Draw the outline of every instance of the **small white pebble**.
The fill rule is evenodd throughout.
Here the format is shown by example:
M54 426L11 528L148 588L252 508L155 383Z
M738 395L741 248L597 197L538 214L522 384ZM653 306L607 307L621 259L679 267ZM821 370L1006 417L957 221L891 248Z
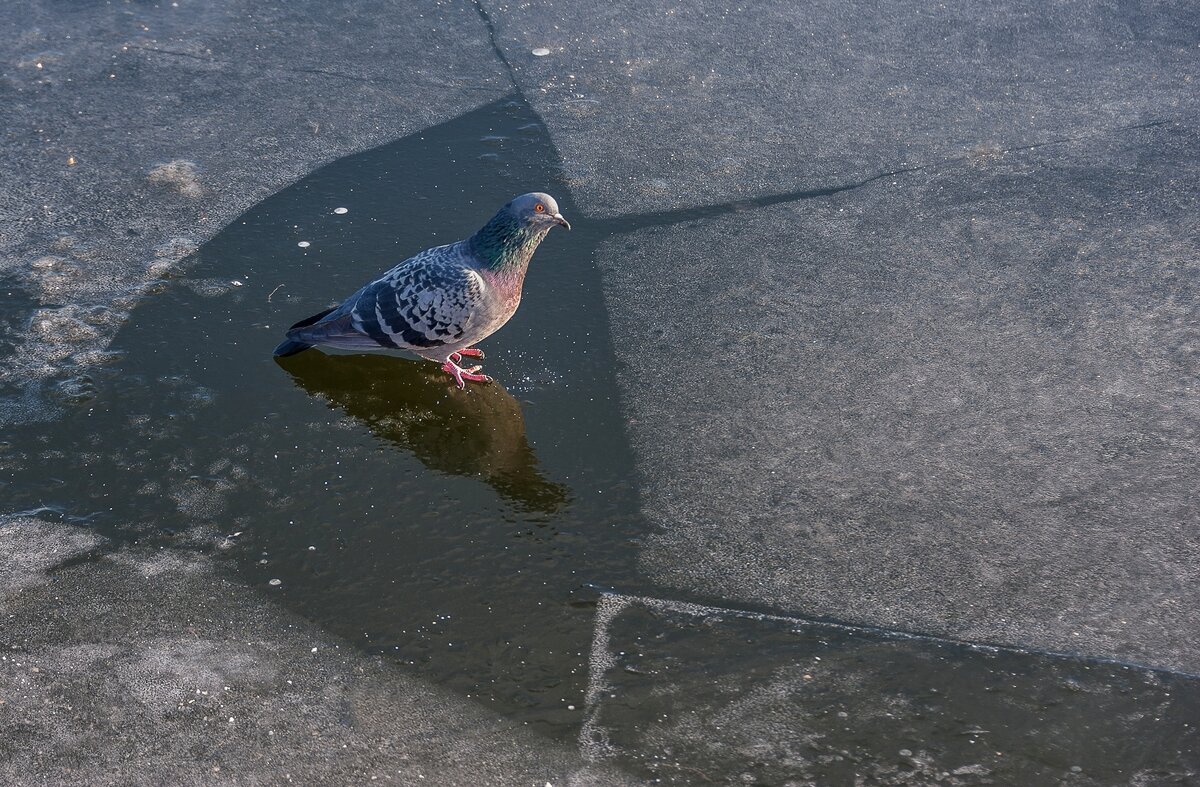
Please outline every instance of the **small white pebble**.
M228 723L235 723L235 718L233 717L229 717L228 721L230 722Z
M277 578L274 578L268 581L271 586L278 586L282 584L282 580Z
M311 544L308 548L308 551L316 551L316 547L312 545Z
M344 207L336 207L333 212L336 214L341 215L348 213L348 209Z
M908 757L912 756L911 750L907 749L899 749L899 755L904 757Z
M545 47L537 47L532 50L531 54L537 57L542 57L546 56L550 54L550 50Z
M576 709L577 708L573 705L569 705L568 704L567 709L572 711Z
M308 248L311 244L310 242L306 241L300 241L297 245L301 248Z
M312 653L316 653L318 649L317 647L313 647L311 650Z

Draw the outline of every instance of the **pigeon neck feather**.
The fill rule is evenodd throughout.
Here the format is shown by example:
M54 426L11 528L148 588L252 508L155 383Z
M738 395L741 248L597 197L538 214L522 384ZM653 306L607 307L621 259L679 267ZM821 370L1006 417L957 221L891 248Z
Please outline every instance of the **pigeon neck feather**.
M548 228L531 228L520 223L505 211L501 211L470 238L468 242L471 251L484 267L498 274L504 274L522 279L534 252L547 233Z

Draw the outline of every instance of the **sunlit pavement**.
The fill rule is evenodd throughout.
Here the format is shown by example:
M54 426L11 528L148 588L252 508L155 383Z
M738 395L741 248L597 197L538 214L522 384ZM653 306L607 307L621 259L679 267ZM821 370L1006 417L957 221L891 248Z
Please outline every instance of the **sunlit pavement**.
M656 777L677 783L818 781L1105 783L1195 778L1197 638L1195 336L1197 204L1197 16L1183 3L1149 9L818 5L770 4L737 9L560 4L409 7L381 4L64 9L52 3L2 10L6 120L0 244L4 417L11 424L55 424L86 398L113 339L145 292L243 211L324 164L458 117L517 91L546 125L579 218L610 233L596 251L646 534L632 559L639 588L599 575L579 741L551 742L469 700L373 657L260 595L188 545L116 548L61 509L11 511L3 526L3 781L346 781L392 778L405 783L618 783ZM30 456L14 449L0 457L15 474Z

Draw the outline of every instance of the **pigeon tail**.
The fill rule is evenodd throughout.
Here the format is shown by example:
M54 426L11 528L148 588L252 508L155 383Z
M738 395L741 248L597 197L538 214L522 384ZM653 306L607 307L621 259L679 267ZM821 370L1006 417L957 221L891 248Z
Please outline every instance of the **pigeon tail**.
M285 357L294 355L315 345L304 342L291 339L286 339L273 350L273 357Z
M288 337L273 350L274 357L285 357L296 354L315 345L311 343ZM297 329L314 325L333 312L338 307L332 307L302 320L291 326L289 333Z

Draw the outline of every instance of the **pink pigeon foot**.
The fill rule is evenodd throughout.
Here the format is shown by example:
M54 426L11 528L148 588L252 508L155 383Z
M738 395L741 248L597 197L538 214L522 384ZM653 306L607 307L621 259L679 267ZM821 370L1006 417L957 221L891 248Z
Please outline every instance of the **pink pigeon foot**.
M451 359L442 365L442 370L453 376L459 389L465 388L465 381L482 382L491 382L492 378L486 375L478 374L479 370L483 367L477 365L469 368L463 368L459 366Z
M461 362L463 357L473 357L481 359L485 357L483 351L475 348L466 348L454 353L449 356L449 360L457 364Z

